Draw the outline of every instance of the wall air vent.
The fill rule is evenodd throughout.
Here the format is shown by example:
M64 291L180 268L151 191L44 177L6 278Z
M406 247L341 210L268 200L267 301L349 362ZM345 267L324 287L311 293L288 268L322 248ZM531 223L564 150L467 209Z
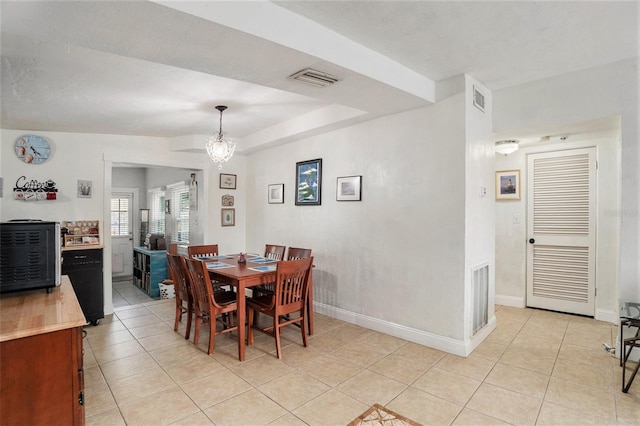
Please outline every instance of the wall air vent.
M330 74L323 72L311 69L312 68L307 68L293 74L288 77L298 81L318 87L325 87L330 86L341 80L336 77Z

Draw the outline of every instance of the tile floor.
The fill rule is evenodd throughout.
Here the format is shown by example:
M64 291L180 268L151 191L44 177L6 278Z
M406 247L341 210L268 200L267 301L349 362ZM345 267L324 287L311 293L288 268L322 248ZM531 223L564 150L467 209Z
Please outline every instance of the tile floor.
M153 301L154 299L150 297L143 291L132 284L132 277L114 277L112 284L112 298L114 309L126 306L141 304Z
M247 348L247 361L237 361L237 344L233 334L218 335L214 355L206 355L207 335L203 335L197 347L172 330L174 307L173 299L119 307L113 317L104 319L98 327L86 327L85 354L86 421L88 425L211 425L346 425L376 402L424 425L587 425L640 425L640 379L636 380L627 395L620 392L621 366L602 347L603 342L614 343L618 327L586 318L537 310L496 307L497 329L467 358L461 358L321 315L316 315L316 332L307 348L302 347L298 328L290 327L284 332L283 360L276 359L273 339L261 334L256 334L256 344Z

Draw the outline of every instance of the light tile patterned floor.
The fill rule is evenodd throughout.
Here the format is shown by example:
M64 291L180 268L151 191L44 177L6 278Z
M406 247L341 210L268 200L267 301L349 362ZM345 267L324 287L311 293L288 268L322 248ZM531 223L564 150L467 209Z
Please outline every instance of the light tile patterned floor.
M268 337L257 333L255 345L247 348L247 361L237 361L237 344L233 334L217 336L214 355L206 356L207 334L202 336L198 347L173 330L174 300L161 300L119 307L111 318L105 318L98 327L86 327L85 356L86 417L88 425L153 425L168 424L191 425L346 425L374 404L378 403L408 418L425 425L478 425L482 424L553 425L640 425L640 378L635 382L627 395L620 392L621 366L602 347L603 343L613 344L618 328L612 325L586 318L537 310L496 307L497 329L466 359L362 328L322 315L316 315L316 334L310 338L310 346L303 349L298 328L290 327L284 333L283 360L275 359L275 343Z

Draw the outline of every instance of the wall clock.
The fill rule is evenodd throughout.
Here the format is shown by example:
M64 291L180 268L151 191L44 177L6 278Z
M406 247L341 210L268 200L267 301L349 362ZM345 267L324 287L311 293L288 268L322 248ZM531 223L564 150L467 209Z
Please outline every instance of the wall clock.
M35 135L25 135L18 138L15 143L15 153L18 158L24 162L30 164L38 164L42 163L48 159L51 151L49 144L43 137Z

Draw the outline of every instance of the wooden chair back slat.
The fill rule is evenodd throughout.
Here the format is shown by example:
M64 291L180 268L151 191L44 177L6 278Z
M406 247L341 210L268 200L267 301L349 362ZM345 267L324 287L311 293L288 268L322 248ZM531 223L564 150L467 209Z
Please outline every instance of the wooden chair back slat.
M213 257L218 255L219 253L217 244L212 244L208 245L191 245L187 247L188 254L190 258L207 257Z
M292 260L305 259L311 257L312 250L310 249L299 248L293 247L289 247L288 253L287 256L287 260Z

